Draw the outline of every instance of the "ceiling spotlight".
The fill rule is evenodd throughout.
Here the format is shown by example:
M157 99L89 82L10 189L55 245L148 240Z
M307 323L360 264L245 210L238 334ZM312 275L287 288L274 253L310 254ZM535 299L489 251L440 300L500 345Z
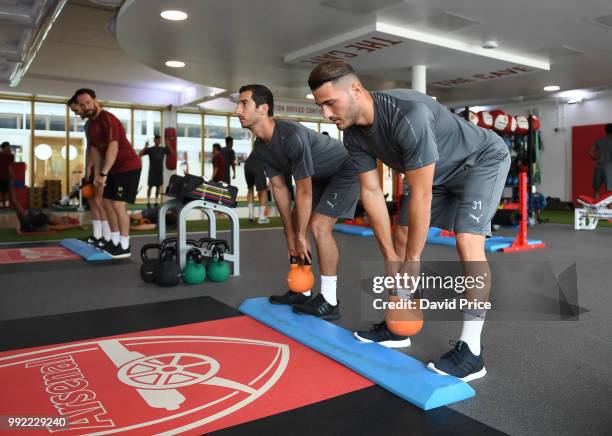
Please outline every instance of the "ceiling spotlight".
M165 62L165 65L172 68L181 68L185 67L185 63L181 61L171 60Z
M488 41L484 41L482 45L482 48L487 49L494 49L498 47L498 42L494 40L486 40Z
M166 10L161 12L161 17L167 20L176 21L181 21L187 19L188 15L188 14L182 11L176 10Z
M306 97L308 99L314 100L314 98L313 94L307 94Z
M554 85L544 86L543 90L548 92L552 92L560 90L560 86Z

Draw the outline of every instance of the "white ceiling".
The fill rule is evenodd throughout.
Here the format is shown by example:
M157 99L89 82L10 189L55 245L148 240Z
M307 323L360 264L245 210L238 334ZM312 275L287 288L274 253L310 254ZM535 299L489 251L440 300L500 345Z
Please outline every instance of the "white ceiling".
M428 64L428 93L447 103L500 101L541 96L544 84L556 83L564 89L583 88L608 88L612 83L612 28L592 19L612 15L612 0L413 0L409 1L381 0L127 0L119 12L116 25L116 39L107 29L107 23L115 14L114 9L98 7L88 0L71 0L56 22L26 75L26 79L55 80L90 86L101 84L151 90L180 91L193 84L218 87L233 92L242 84L253 81L268 84L279 98L303 98L308 91L305 80L313 66L285 61L287 55L378 22L429 33L479 47L484 40L495 39L499 44L498 50L550 61L550 70L448 88L433 86L431 82L458 78L516 65L412 41L360 58L356 65L371 89L410 86L410 66L423 62ZM185 10L190 16L185 22L168 22L159 16L160 11L168 8ZM167 59L178 59L188 63L184 69L170 69L163 64ZM15 39L14 35L2 31L0 41ZM604 17L603 22L612 26L612 19Z
M115 15L115 9L102 7L87 0L70 1L53 26L41 48L31 65L24 80L24 87L18 87L15 91L28 91L27 82L53 83L58 81L71 83L74 88L85 86L96 88L101 85L157 91L173 91L178 92L191 84L179 78L169 76L146 66L124 51L118 44L116 38L108 31L109 23ZM54 96L54 89L48 89L45 94Z
M205 0L127 0L118 14L117 37L124 50L150 67L189 81L234 90L241 84L254 81L268 84L284 97L303 97L308 91L304 83L312 66L286 63L283 59L287 54L379 21L425 32L479 46L486 39L496 39L501 50L550 61L552 69L522 76L446 89L431 86L428 92L448 101L498 99L541 94L543 85L555 82L564 88L576 88L608 86L612 75L612 28L593 22L593 18L612 14L612 2L600 0L569 1L565 0L417 0L410 1L319 0ZM484 58L441 50L433 46L406 44L401 51L398 46L394 57L379 56L360 69L370 76L369 84L376 86L393 79L392 86L409 84L411 66L424 61L430 65L429 77L436 80L459 78L481 62L481 74L488 71ZM159 18L160 11L168 8L185 10L190 16L185 22L170 22ZM171 69L163 65L167 59L178 59L188 63L185 69Z

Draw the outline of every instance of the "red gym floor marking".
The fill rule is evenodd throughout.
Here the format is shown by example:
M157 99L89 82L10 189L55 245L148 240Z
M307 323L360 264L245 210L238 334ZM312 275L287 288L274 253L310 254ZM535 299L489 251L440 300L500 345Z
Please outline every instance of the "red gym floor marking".
M81 258L79 256L60 246L52 246L48 247L16 248L4 249L0 249L0 264L26 263L64 260L79 259Z
M226 319L78 342L0 353L0 388L3 400L0 405L0 415L65 417L70 425L61 434L201 434L276 414L370 386L370 381L314 351L247 317L236 317ZM24 430L19 434L35 434Z

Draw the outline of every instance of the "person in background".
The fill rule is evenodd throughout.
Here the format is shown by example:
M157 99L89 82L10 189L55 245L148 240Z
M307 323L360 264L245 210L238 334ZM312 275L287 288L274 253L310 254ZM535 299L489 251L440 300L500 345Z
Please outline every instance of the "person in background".
M220 144L216 143L213 146L213 156L212 160L213 168L213 173L211 179L216 182L222 182L226 181L225 173L226 169L226 164L222 152Z
M164 183L163 174L164 158L170 153L167 147L161 145L161 139L160 135L155 135L154 140L154 146L150 148L148 142L145 143L145 147L139 153L140 158L146 155L149 157L148 183L147 198L147 207L150 208L151 206L150 200L152 188L155 187L155 207L158 207L158 200L161 196L162 187Z
M264 163L261 158L257 153L257 149L255 147L245 162L244 170L247 187L247 197L249 216L249 221L253 223L254 211L254 207L253 203L254 199L254 191L256 188L259 201L259 211L258 224L264 224L269 223L269 219L265 215L265 211L268 199L268 192L267 181L264 168Z
M235 167L236 161L236 157L235 153L233 149L233 137L227 136L225 139L226 146L223 148L221 150L225 163L224 181L229 185L231 185L231 178L236 179L236 172ZM233 177L231 177L230 168L233 172Z
M88 139L91 143L92 155L94 159L94 185L104 186L104 205L111 230L111 241L102 248L114 258L126 258L131 256L130 243L130 220L126 207L126 203L134 204L138 190L141 168L141 161L126 136L125 128L119 119L109 112L102 109L97 100L95 92L91 89L81 88L75 94L79 107L84 116L89 119L87 130Z
M10 143L6 141L1 144L0 148L0 207L2 208L9 207L11 203L15 202L12 183L12 178L11 165L14 161L14 157L11 151Z
M59 231L74 228L82 228L82 227L78 219L65 216L60 216L45 213L40 209L33 208L25 209L16 201L13 205L14 209L20 223L20 232L36 232Z
M612 180L608 180L608 177L612 178L612 174L606 174L608 173L612 173L612 168L607 169L607 167L612 167L612 123L605 124L605 130L606 136L600 139L593 144L589 151L589 155L595 162L595 166L593 172L593 180L592 184L594 191L594 198L599 200L601 184L605 186L606 191L611 190Z
M86 242L99 248L104 247L111 239L111 231L103 204L103 186L94 186L95 195L87 199L87 202L90 210L92 223L92 235L85 239ZM84 129L86 142L85 161L85 169L82 184L93 184L94 178L94 161L92 156L92 152L87 132L89 120L85 121ZM82 119L86 118L81 111L75 95L66 103L74 114Z

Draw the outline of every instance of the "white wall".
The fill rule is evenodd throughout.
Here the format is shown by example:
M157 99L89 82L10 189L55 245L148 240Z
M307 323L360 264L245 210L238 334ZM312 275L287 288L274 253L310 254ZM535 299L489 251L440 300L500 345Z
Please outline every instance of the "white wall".
M542 124L541 133L542 142L544 148L541 153L541 174L542 182L538 190L546 196L558 197L565 201L570 201L572 193L572 164L571 160L572 146L572 127L581 125L602 124L612 122L612 92L607 92L585 100L580 103L569 105L563 102L556 103L551 101L522 104L501 104L496 106L513 115L526 114L531 111L539 116ZM590 179L591 173L583 176Z

